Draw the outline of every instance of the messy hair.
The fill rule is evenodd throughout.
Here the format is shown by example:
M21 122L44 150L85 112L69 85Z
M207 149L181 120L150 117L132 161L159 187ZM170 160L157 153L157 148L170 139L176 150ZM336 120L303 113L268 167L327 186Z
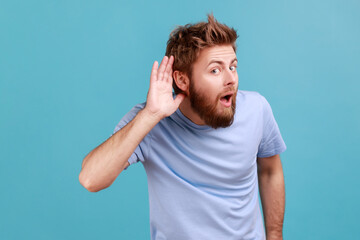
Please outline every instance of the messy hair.
M236 30L218 22L214 17L213 14L208 14L208 22L201 22L194 24L187 24L184 26L177 26L170 34L169 40L167 42L167 46L165 55L169 57L173 55L175 59L173 65L173 71L179 71L185 73L190 79L192 74L192 66L202 49L219 45L230 44L236 53L236 43L237 35ZM174 92L177 94L183 92L176 85L175 81L173 81Z

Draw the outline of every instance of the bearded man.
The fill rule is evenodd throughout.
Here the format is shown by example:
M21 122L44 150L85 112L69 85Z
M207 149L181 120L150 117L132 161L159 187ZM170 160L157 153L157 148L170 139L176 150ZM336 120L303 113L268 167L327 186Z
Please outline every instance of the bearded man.
M284 181L281 161L279 156L286 148L270 106L264 97L257 92L238 90L236 47L237 32L233 29L216 21L210 14L207 21L178 27L170 34L165 55L160 65L155 61L151 73L149 90L146 103L138 104L121 119L110 138L89 153L84 159L79 177L81 184L92 193L110 186L119 174L130 165L140 161L143 165L147 174L150 206L150 225L151 239L189 240L272 239L282 239L282 233L285 199ZM265 225L264 229L258 196L258 189L260 193Z

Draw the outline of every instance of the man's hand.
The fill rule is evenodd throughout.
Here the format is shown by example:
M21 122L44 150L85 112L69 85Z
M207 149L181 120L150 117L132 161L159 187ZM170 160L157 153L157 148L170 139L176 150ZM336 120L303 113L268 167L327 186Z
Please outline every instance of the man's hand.
M158 70L158 63L156 60L153 65L150 80L150 86L149 91L147 97L147 102L144 110L148 112L152 116L158 119L159 121L163 118L169 116L177 110L181 102L184 100L185 96L184 94L178 94L175 99L173 99L172 90L172 65L174 61L174 57L171 55L169 59L166 55L162 61Z
M164 57L159 69L156 60L153 66L151 74L150 87L148 94L146 107L142 110L125 126L100 145L94 149L84 158L79 178L80 183L87 189L92 192L96 192L108 187L114 182L117 177L129 164L128 159L142 140L161 119L172 114L177 109L184 98L184 94L179 94L174 101L172 93L172 65L174 61L174 57Z

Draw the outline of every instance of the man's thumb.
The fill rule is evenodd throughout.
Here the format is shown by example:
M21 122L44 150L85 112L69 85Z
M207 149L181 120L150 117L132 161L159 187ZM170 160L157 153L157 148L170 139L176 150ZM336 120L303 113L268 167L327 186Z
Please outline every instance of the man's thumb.
M174 101L176 106L178 107L185 98L185 95L181 93L179 93L176 97Z

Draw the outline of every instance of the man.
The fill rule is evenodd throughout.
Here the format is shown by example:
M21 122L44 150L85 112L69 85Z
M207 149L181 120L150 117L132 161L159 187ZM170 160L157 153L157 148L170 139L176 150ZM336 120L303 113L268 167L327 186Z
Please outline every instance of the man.
M286 148L270 106L264 97L256 92L238 90L237 60L235 43L237 35L235 30L217 22L212 15L208 15L208 21L176 28L171 34L167 46L166 54L159 67L156 61L153 66L150 79L150 86L146 103L136 105L117 125L112 136L85 157L79 179L82 185L90 191L95 192L110 186L119 174L131 164L141 161L147 173L150 207L151 239L195 240L265 239L265 233L258 198L258 188L260 192L265 222L266 239L281 239L285 200L283 172L279 155ZM174 87L175 94L171 93Z

